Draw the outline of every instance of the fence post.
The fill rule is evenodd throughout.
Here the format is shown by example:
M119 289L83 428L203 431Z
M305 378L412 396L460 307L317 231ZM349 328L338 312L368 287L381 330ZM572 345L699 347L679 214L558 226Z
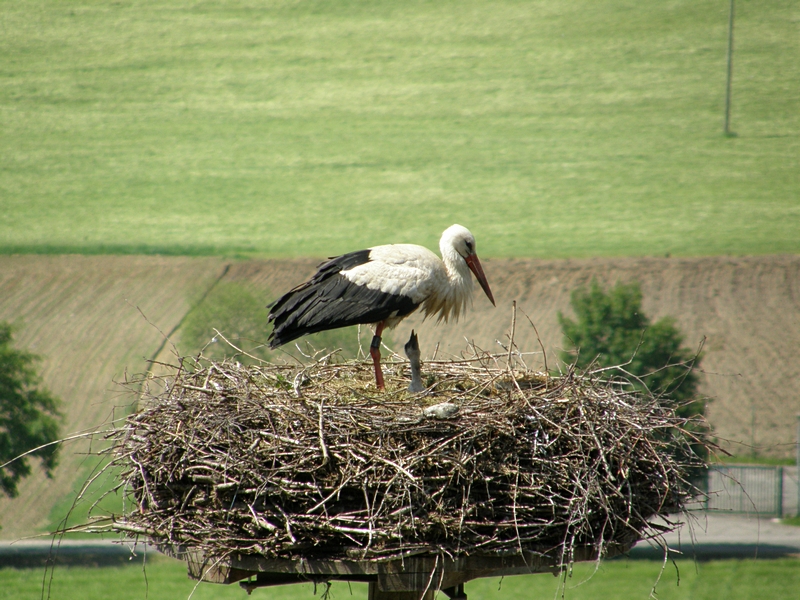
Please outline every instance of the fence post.
M796 445L796 466L797 470L798 490L796 512L796 516L800 516L800 414L796 414L797 420Z

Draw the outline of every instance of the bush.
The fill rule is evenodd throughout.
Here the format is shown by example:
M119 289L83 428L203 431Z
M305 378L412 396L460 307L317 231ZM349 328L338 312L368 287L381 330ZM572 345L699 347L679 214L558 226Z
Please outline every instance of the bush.
M704 413L704 401L695 400L699 379L696 369L703 357L682 345L684 339L672 317L665 317L653 324L641 310L642 294L638 283L618 284L606 293L594 279L589 288L578 288L571 293L571 305L577 317L576 322L559 313L558 317L565 337L564 345L567 350L560 355L565 362L575 362L578 367L587 368L593 364L603 368L623 365L624 370L635 377L633 383L636 387L645 388L675 408L680 416L687 417Z
M682 346L684 338L672 317L665 317L653 324L641 310L642 294L638 283L618 284L606 293L594 279L588 289L581 287L571 293L571 305L577 317L575 322L559 312L558 316L564 335L564 347L568 349L560 354L563 361L575 363L580 368L620 366L635 388L650 390L662 405L671 407L682 418L702 417L705 413L706 400L697 397L699 378L696 370L702 358L700 354ZM708 427L701 418L688 423L685 431L697 440L690 443L692 451L703 459L708 458L708 448L702 441L707 437ZM675 447L679 459L688 459L684 454L685 444L677 443ZM692 469L692 475L696 478L702 477L702 469ZM681 437L687 434L672 433Z

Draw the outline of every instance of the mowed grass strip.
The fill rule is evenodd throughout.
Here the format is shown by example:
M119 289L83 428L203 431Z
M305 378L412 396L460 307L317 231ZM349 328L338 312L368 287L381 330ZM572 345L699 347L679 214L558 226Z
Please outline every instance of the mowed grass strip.
M113 597L119 600L178 600L190 597L194 600L244 598L244 593L238 585L197 584L186 577L185 564L161 557L150 557L144 571L141 564L110 568L55 568L49 590L50 597L62 600L106 600L113 589ZM668 565L656 587L657 597L663 600L748 600L754 598L768 598L772 600L794 600L800 587L800 570L797 559L731 560L695 563L685 559ZM602 563L596 571L594 564L576 564L573 576L565 581L547 574L481 579L468 582L465 591L469 597L482 600L562 597L560 592L565 584L564 598L568 600L629 600L633 598L648 598L661 573L661 562L616 560ZM32 600L41 598L43 570L17 570L0 568L0 599ZM258 589L252 597L267 600L285 600L299 598L314 598L314 585L309 583ZM334 598L367 599L367 584L335 582L331 590ZM325 586L317 586L317 598L324 590Z
M536 256L753 254L800 251L800 116L799 5L788 0L769 0L737 6L732 139L722 136L728 3L708 0L649 3L576 1L348 2L195 3L178 0L105 3L20 0L0 7L0 252L158 253L281 256L323 256L385 241L413 241L434 247L443 228L458 221L474 229L484 256Z

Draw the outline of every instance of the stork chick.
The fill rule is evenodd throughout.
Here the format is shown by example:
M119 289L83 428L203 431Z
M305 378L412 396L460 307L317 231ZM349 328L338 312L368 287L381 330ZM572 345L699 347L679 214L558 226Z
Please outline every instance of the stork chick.
M420 358L421 354L418 341L418 335L412 330L409 340L404 347L405 352L410 362L411 378L411 382L407 390L414 393L422 392L425 388L422 382L421 375L421 363Z

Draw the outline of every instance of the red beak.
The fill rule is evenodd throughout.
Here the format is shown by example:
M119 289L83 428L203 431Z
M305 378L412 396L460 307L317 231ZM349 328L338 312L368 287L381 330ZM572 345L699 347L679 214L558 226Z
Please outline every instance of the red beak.
M468 266L476 277L483 290L493 305L496 306L496 304L492 293L478 257L474 254L470 254L465 259Z

